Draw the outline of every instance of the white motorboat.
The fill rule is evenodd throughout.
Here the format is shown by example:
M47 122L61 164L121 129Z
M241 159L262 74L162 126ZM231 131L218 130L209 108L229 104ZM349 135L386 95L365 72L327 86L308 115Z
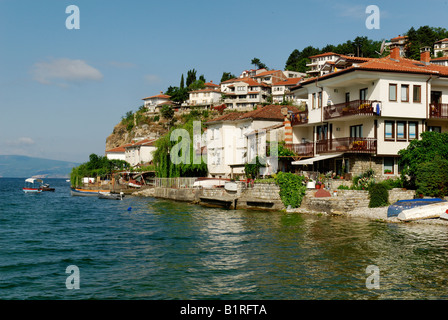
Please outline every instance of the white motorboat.
M439 218L446 212L448 208L448 204L445 202L436 203L423 206L415 207L410 209L404 210L398 214L398 219L402 221L411 221L424 219Z

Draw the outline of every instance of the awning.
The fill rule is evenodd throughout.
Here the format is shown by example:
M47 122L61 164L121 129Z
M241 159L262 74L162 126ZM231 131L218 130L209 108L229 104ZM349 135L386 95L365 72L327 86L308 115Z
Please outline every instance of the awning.
M343 155L343 153L339 153L337 154L333 154L318 156L312 158L296 161L290 163L293 165L311 165L315 162L328 159L333 158L339 157Z

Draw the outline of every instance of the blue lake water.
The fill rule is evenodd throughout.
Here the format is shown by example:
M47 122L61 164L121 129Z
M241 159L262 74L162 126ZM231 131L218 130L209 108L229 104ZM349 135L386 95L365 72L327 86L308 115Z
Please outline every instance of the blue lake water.
M313 216L275 212L213 209L190 204L147 198L127 197L122 201L70 196L69 183L61 179L46 179L57 191L38 194L24 194L21 189L25 180L0 178L0 299L149 299L154 300L187 299L271 300L326 299L448 299L448 228L443 226L402 224L394 224L344 217ZM79 267L79 290L69 290L66 286L66 268L72 265ZM366 267L375 265L379 271L379 288L369 290L366 286Z

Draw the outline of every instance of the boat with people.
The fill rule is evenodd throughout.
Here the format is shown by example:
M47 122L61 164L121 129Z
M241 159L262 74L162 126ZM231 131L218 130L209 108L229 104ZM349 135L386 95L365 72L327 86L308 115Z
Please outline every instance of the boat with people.
M388 218L397 217L402 211L410 209L424 206L442 202L446 202L446 200L439 198L420 198L418 199L400 200L394 203L388 207L387 216Z
M122 200L124 197L124 193L122 192L118 193L110 192L98 192L98 198L101 199L119 200Z
M29 178L25 180L25 186L21 189L26 193L41 193L42 191L43 180L38 178Z

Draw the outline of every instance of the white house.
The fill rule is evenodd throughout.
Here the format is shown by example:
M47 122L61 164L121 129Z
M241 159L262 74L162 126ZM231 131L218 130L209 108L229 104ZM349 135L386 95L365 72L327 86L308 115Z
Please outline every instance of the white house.
M125 155L125 145L121 146L107 150L106 151L105 153L107 158L110 160L121 160L125 161L126 160Z
M214 84L212 80L211 82L205 83L205 88L197 90L189 91L189 106L197 106L209 108L216 105L221 104L222 96L220 89L220 85Z
M440 57L431 59L431 63L444 66L448 66L448 56L443 56L445 57Z
M389 49L389 51L393 49L394 48L399 48L399 56L401 57L405 57L406 52L406 48L407 42L408 37L400 35L391 39L385 43L385 47Z
M443 56L448 56L448 38L446 38L435 42L434 45L434 55L437 56L438 56L439 52L442 53Z
M144 105L148 110L149 112L154 113L160 111L159 109L164 105L167 104L171 105L172 103L170 99L172 98L168 95L163 94L162 90L159 95L155 95L150 97L143 98L142 100L144 101Z
M314 170L322 172L334 171L338 174L350 173L354 175L364 172L371 167L381 179L400 173L397 161L398 151L407 147L410 141L417 139L423 131L435 131L444 132L448 131L448 67L437 65L430 63L430 51L422 52L420 61L402 58L398 47L391 49L391 55L380 59L370 59L364 63L348 64L337 71L306 80L291 89L297 98L307 99L307 110L293 114L290 118L292 126L293 140L291 146L303 159L293 163L303 170Z
M125 150L125 159L132 167L142 164L148 164L152 162L153 158L153 152L156 150L155 143L157 139L144 139L124 146Z
M227 178L244 175L244 164L254 159L257 154L263 154L266 148L266 142L271 138L275 140L278 138L278 133L273 129L278 129L283 126L285 116L282 112L282 108L286 108L293 112L298 112L297 108L292 106L268 105L246 113L232 112L207 122L207 140L206 144L207 150L207 164L210 177L218 177ZM263 143L252 138L258 139L260 135L254 135L254 132L258 133L263 132L274 132L275 137L270 135L264 136L265 142Z
M267 101L267 99L271 92L271 86L263 82L259 82L251 78L237 78L225 81L221 83L221 91L224 95L224 102L229 109L236 109L250 111L256 106Z
M293 87L297 86L299 83L303 78L289 78L285 80L275 81L272 85L272 98L274 103L290 102L292 104L296 104L300 103L301 100L295 100L295 96L290 92L290 88Z

